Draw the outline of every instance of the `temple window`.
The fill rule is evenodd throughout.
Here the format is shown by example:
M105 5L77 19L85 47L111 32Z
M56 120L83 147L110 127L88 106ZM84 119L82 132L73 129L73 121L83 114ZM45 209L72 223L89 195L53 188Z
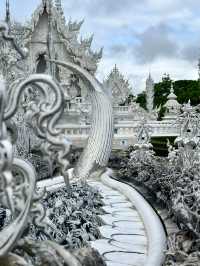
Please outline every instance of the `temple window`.
M37 63L36 73L45 73L47 69L47 63L45 57L45 53L41 54L40 53L36 61Z
M116 134L118 134L118 129L116 127L114 130L115 135Z
M124 147L125 146L128 144L127 140L122 140L121 143Z

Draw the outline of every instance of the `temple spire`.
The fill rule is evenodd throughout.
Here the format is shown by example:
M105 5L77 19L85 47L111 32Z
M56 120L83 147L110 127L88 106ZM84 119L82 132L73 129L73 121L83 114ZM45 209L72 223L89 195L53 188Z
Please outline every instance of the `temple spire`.
M10 16L10 4L9 0L6 0L6 16L5 20L10 26L11 21Z
M119 71L116 64L115 65L113 69L113 73L117 74Z
M149 75L146 81L146 103L148 112L152 112L154 107L154 82L152 78L150 72Z

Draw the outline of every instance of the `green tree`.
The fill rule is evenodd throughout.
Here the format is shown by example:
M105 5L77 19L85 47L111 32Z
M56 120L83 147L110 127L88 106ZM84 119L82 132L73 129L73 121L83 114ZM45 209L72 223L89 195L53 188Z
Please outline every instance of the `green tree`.
M145 92L141 92L143 93L138 94L136 100L136 102L140 104L140 106L144 108L145 110L146 108L146 96Z
M171 82L172 84L172 81L174 85L174 91L177 96L177 99L180 104L187 103L189 99L190 100L192 105L196 105L200 104L200 81L194 80L179 80L174 82L171 80L170 76L166 74L162 77L162 81L155 84L154 91L155 95L154 100L154 108L158 108L161 107L159 115L159 119L160 119L164 116L165 110L164 106L167 101L167 98L170 92ZM146 96L145 92L141 92L143 93L138 94L136 100L136 102L140 104L140 106L146 109Z
M176 94L178 98L179 103L184 104L182 103L187 103L190 99L192 105L198 105L200 102L200 86L199 81L193 80L180 80L174 82L174 89Z

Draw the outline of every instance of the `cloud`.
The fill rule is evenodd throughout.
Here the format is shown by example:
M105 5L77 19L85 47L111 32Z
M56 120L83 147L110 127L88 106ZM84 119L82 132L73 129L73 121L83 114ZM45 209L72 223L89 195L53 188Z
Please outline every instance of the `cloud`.
M62 0L63 3L66 19L78 20L85 19L81 32L84 37L94 33L93 49L96 50L103 46L104 48L104 56L99 65L98 73L98 77L101 81L108 75L112 68L116 63L122 72L130 80L135 94L144 89L145 80L150 69L156 82L161 80L162 74L166 72L172 75L173 79L190 79L197 78L197 63L200 52L200 35L199 0L193 0L116 0ZM36 7L43 0L11 0L12 16L18 20L23 21L29 18ZM0 1L0 15L4 18L4 1Z
M72 11L73 12L79 8L76 7L81 7L82 11L88 13L86 14L91 15L95 17L100 16L108 16L106 15L112 16L115 14L119 15L119 13L123 13L130 9L134 7L138 7L142 5L147 1L145 0L139 0L141 1L135 0L117 0L119 1L113 0L85 0L84 2L80 0L72 1L74 0L64 2L64 4L65 8Z
M142 33L137 36L139 42L138 46L134 47L134 51L137 58L140 63L144 63L153 62L156 58L161 57L172 57L178 54L178 47L175 42L170 36L170 29L167 25L163 24L158 24L160 25L150 27Z
M196 62L197 64L197 59L200 58L200 45L196 44L192 44L189 46L184 47L181 52L182 53L182 57L188 61L191 62ZM200 41L199 43L200 44Z
M129 49L129 47L125 45L122 44L122 45L119 44L118 46L117 44L112 46L111 47L109 51L110 56L116 57L120 55L121 56L125 55L125 53L127 53Z

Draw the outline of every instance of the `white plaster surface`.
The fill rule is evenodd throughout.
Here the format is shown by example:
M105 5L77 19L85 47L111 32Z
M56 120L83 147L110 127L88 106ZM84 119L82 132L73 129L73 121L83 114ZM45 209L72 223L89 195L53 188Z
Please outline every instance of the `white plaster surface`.
M103 239L91 242L91 246L99 251L99 252L104 258L108 266L143 266L147 258L148 242L147 236L143 222L138 212L133 204L121 193L104 185L100 182L90 182L90 185L94 186L99 189L100 192L104 198L103 201L105 205L103 208L106 213L100 217L105 224L99 228Z
M125 243L124 248L132 244L133 249L127 253L127 258L124 252L115 251L117 252L104 255L107 260L113 263L107 265L116 266L120 263L123 265L128 265L157 266L161 266L164 260L164 253L166 249L166 237L164 229L159 218L147 201L133 188L127 185L117 181L108 176L112 173L108 172L102 175L101 180L104 185L116 190L123 195L127 197L127 202L131 203L133 207L129 207L129 204L122 204L120 209L117 204L109 204L103 208L108 211L108 213L116 218L120 215L120 220L112 222L113 231L115 230L114 234L111 233L111 230L108 226L103 232L104 236L111 236L112 240L115 240L116 242ZM142 249L138 248L138 253L136 253L135 246L141 247L141 246L145 247L144 254L140 254ZM125 219L122 218L125 213L127 215ZM132 219L134 218L139 218L134 222ZM123 231L117 234L115 233L119 230ZM127 220L128 215L130 215L131 219ZM101 184L101 190L103 187ZM113 242L109 243L113 245ZM141 224L139 221L140 217ZM111 220L109 220L110 225Z

